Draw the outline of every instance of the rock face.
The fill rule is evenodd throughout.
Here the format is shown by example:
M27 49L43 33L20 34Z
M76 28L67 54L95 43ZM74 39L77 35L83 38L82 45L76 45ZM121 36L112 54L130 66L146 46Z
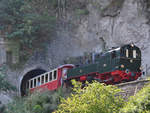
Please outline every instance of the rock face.
M133 43L142 49L142 63L144 70L148 73L150 73L150 64L149 66L150 61L149 57L150 53L150 27L148 23L147 22L149 21L146 15L147 15L144 8L145 7L144 3L139 0L111 0L113 1L107 0L95 0L99 6L98 9L93 3L89 3L87 6L89 13L87 16L83 16L79 20L75 19L75 25L76 23L77 27L73 29L67 27L58 31L58 37L49 47L48 51L50 51L49 57L50 59L52 54L54 54L55 58L54 63L51 64L58 65L64 58L65 60L67 56L76 56L81 55L85 52L99 52L105 49L124 44ZM72 19L72 14L68 12L66 19L68 21Z
M47 71L60 65L64 64L64 60L65 60L69 57L82 55L86 52L101 52L101 51L115 46L119 46L123 44L127 44L132 42L136 44L137 46L141 48L142 52L142 64L146 72L150 74L150 57L149 59L150 51L150 27L148 23L147 13L145 11L145 3L140 0L94 0L93 2L87 3L86 8L89 13L86 15L76 15L71 11L66 9L66 13L62 24L58 27L56 36L53 41L47 44L47 50L40 53L35 53L23 67L22 69L14 70L8 69L7 73L9 76L9 80L11 80L14 85L20 90L20 85L24 76L29 72L36 69L42 69Z

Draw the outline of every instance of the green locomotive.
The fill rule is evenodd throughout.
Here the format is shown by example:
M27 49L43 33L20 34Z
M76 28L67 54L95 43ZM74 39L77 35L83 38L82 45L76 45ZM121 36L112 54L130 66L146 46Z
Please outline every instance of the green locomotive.
M141 52L139 48L133 44L130 44L126 45L122 45L124 46L114 48L102 54L97 54L93 55L93 60L91 63L73 68L68 70L66 80L68 80L75 79L83 82L87 80L89 81L92 80L97 80L101 82L103 82L107 84L112 84L119 83L125 81L129 81L139 79L137 78L141 76Z

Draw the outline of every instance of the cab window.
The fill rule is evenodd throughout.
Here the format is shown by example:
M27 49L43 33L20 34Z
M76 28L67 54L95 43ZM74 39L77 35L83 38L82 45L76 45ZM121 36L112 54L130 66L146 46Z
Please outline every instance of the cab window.
M129 51L130 50L126 49L126 56L128 59L129 55Z
M133 58L136 58L137 54L136 56L136 50L133 50Z

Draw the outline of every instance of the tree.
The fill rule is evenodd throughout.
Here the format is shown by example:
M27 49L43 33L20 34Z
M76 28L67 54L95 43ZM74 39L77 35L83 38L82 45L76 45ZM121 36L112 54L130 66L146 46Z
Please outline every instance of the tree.
M58 110L54 111L57 113L115 113L119 112L119 110L123 105L124 101L123 100L120 96L119 93L121 90L114 86L109 85L109 86L104 85L97 82L95 82L91 84L87 83L87 87L86 85L82 90L81 87L81 83L76 83L78 82L73 81L74 88L73 89L74 92L71 95L71 96L66 99L62 99L61 103L58 107Z
M20 53L21 58L32 55L32 54L36 47L36 49L40 49L44 47L45 47L45 43L49 41L51 36L53 35L55 30L56 16L55 11L53 6L52 6L50 1L54 2L54 0L8 0L0 0L0 30L4 32L3 34L5 35L5 39L9 41L13 41L20 45Z

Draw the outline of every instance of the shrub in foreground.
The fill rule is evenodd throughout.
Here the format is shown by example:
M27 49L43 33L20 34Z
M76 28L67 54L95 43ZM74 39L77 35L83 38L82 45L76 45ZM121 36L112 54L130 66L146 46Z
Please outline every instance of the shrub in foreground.
M130 97L129 100L125 105L120 111L120 113L150 113L150 84L149 84L146 86L141 90L134 96Z
M119 93L121 90L114 86L109 85L109 86L104 85L97 82L90 84L87 83L87 87L86 85L82 90L81 87L81 83L79 83L75 81L73 81L74 88L73 89L74 92L71 95L71 96L66 99L62 99L61 102L62 103L58 106L58 110L54 112L57 113L115 113L119 112L119 110L123 105L124 101L123 100L119 95Z
M7 105L7 106L4 113L50 113L55 110L60 102L60 97L64 97L66 93L65 94L63 93L64 91L60 89L57 91L51 91L41 92L43 93L36 92L33 94L27 97L22 98L18 98L11 103Z

